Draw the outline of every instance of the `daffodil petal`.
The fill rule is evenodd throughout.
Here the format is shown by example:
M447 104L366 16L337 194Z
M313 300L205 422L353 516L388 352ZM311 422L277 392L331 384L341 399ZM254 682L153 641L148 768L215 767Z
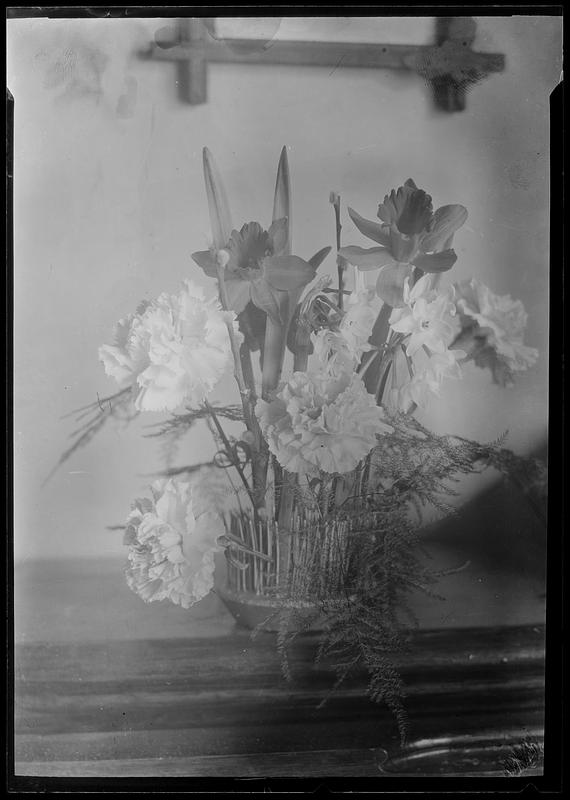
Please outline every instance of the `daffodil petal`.
M366 271L380 268L387 265L397 263L389 250L383 247L377 247L368 249L357 246L348 246L342 248L338 251L340 256L344 258L350 263L362 270Z
M205 251L199 251L192 253L192 258L202 269L208 277L217 277L217 263L213 253L209 250Z
M456 204L439 207L434 214L433 220L429 232L422 238L422 251L427 253L430 252L436 252L444 249L448 240L466 221L468 214L467 210L463 205Z
M361 233L374 241L385 246L389 246L390 242L389 232L385 225L365 219L349 206L348 211L349 215L355 225Z
M264 276L270 286L277 290L288 291L301 288L314 279L316 271L312 265L297 256L271 256L265 258L263 261Z
M409 265L396 263L382 268L379 273L376 285L376 290L378 295L385 303L394 308L399 308L405 305L403 294L404 284L406 278L411 278L412 274L412 269Z
M280 311L280 306L274 293L265 279L261 278L251 283L251 300L254 305L266 313L272 320L278 324L282 324L282 319Z
M438 253L429 253L417 255L413 260L414 265L424 272L435 273L447 271L454 265L457 259L457 255L453 249L449 249Z
M238 314L241 313L245 308L250 298L250 289L251 285L249 281L245 281L240 279L225 279L225 286L228 298L229 308Z

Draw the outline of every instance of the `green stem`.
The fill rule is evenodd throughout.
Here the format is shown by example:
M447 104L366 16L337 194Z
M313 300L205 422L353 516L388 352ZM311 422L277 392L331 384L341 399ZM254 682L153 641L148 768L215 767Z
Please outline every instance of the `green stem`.
M216 414L214 409L207 400L204 400L204 406L208 411L227 452L230 458L232 454L232 448L230 443ZM238 460L231 459L232 463L235 467L242 482L249 496L255 511L256 503L248 481Z
M263 356L262 385L262 398L269 401L271 393L277 388L280 379L285 352L287 332L287 326L272 320L269 316L267 316Z

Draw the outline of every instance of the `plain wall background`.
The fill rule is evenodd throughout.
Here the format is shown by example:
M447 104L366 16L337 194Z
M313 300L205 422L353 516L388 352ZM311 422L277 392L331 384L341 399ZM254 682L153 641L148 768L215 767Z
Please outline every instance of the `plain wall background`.
M15 98L14 231L14 498L16 559L123 556L122 535L105 527L123 522L131 503L164 463L161 445L140 435L162 416L147 414L126 429L113 423L42 485L65 446L74 423L63 414L116 390L96 358L99 344L112 341L112 326L145 298L176 290L184 277L210 285L189 254L208 245L209 224L202 180L201 149L207 144L221 166L233 207L235 225L254 219L269 224L276 165L282 144L288 145L293 184L295 252L306 257L334 240L334 220L328 198L332 188L363 215L372 219L384 194L410 176L433 196L435 207L454 201L466 205L470 218L454 239L459 258L450 276L454 281L473 275L495 290L522 299L529 315L526 343L541 350L540 362L509 390L492 385L489 373L470 367L462 384L447 382L444 400L434 401L423 418L434 428L490 441L509 428L508 446L524 455L546 440L547 421L548 337L549 95L559 79L561 67L561 21L560 17L478 17L477 49L506 54L506 69L472 88L463 113L444 114L433 111L429 91L418 76L381 70L209 65L208 104L194 108L178 101L173 64L141 60L137 54L169 20L11 20L8 24L8 86ZM283 20L281 35L309 38L324 25L323 38L422 43L430 39L433 19ZM204 460L214 452L207 432L196 429L183 441L178 463ZM343 242L369 246L344 213ZM465 497L483 485L483 480L465 486ZM233 390L231 380L219 392ZM324 266L334 268L332 255Z

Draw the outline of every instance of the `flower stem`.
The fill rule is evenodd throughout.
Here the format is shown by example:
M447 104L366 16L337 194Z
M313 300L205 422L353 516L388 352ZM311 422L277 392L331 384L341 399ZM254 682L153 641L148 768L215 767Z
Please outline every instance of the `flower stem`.
M333 205L335 214L336 239L337 257L338 283L338 306L341 311L343 310L343 299L344 291L343 287L344 279L344 273L346 265L346 260L337 253L341 247L341 232L342 228L340 214L340 195L335 192L331 192L330 200Z

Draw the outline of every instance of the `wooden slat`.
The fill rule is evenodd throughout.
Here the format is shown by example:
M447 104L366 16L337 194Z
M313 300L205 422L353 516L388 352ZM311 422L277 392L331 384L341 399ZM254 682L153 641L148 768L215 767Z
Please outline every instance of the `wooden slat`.
M233 39L222 41L209 41L201 45L177 44L167 48L153 45L148 54L154 60L187 61L192 53L214 63L233 63L267 65L313 66L340 68L359 68L416 69L418 65L439 58L439 48L430 46L343 42L297 41L274 40L266 50L257 49L252 52L251 41L244 39ZM468 66L486 72L504 70L504 56L500 54L468 52Z

